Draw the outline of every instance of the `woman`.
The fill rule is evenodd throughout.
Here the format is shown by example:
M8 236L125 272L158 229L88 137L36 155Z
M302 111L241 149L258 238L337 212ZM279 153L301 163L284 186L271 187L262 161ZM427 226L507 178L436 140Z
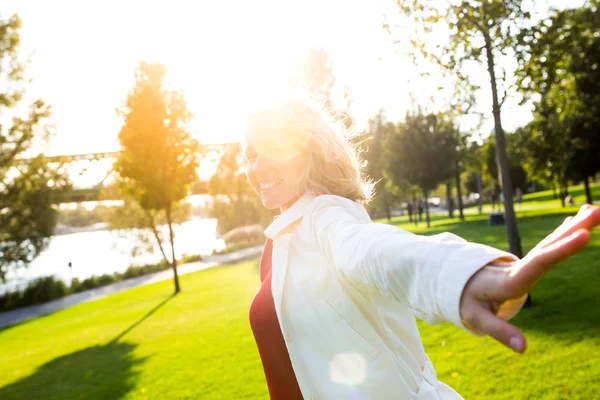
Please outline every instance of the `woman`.
M247 178L267 209L280 209L281 214L265 231L267 240L261 261L261 286L250 307L250 322L258 347L272 399L455 399L461 396L437 379L434 369L423 349L414 316L431 323L448 321L476 335L489 335L519 353L525 352L526 344L522 332L505 321L520 309L528 292L539 277L556 263L580 251L589 240L589 232L600 220L600 208L584 206L577 216L570 218L521 260L508 253L486 246L467 242L452 234L443 234L427 237L414 235L389 225L372 223L362 204L370 199L371 185L362 178L358 157L343 136L343 130L321 111L304 103L285 102L256 114L249 119L244 149L247 160Z

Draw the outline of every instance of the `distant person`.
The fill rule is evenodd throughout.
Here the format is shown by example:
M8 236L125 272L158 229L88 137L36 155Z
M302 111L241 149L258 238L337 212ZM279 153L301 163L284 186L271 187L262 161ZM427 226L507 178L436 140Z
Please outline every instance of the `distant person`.
M412 221L413 215L413 207L411 203L412 202L408 202L406 207L409 217L409 221L413 222Z
M431 236L411 234L391 225L372 223L363 205L370 201L372 185L362 174L358 157L344 135L344 128L321 110L305 103L284 102L253 115L248 120L243 146L248 180L266 208L279 210L281 214L265 231L267 237L260 264L260 285L250 307L249 318L264 370L270 398L280 400L313 399L461 399L455 391L437 379L432 361L426 356L414 316L431 323L449 321L468 332L490 336L519 353L525 352L526 342L522 332L505 321L518 312L536 281L556 263L582 250L589 241L590 232L600 221L600 208L585 205L575 218L568 219L521 260L506 252L479 244L469 242L449 233ZM482 355L477 362L486 363Z
M517 187L515 192L516 194L517 202L520 204L522 204L522 192L520 188L518 187Z
M423 205L423 204L422 200L419 200L418 205L418 209L419 221L422 221L422 215L424 210Z
M574 201L571 195L567 195L565 199L565 203L569 205L574 205Z

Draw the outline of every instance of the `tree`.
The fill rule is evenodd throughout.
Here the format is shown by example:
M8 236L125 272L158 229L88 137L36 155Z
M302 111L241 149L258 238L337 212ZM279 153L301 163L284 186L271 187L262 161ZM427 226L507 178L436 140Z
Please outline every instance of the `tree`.
M390 187L391 181L388 177L385 172L386 167L384 155L384 145L389 134L393 134L395 130L394 124L386 121L385 116L381 111L369 121L369 129L357 138L358 145L360 146L362 158L367 162L364 169L367 176L375 182L375 189L373 198L369 204L372 214L379 210L383 210L388 220L391 220L391 206L403 197L407 197L405 190L395 190L396 188Z
M600 38L597 33L600 29L600 17L598 11L598 1L590 1L584 7L557 11L548 19L533 27L522 30L519 37L520 50L519 87L527 95L538 94L534 121L528 126L530 162L533 166L546 165L560 182L562 204L566 195L567 179L585 182L587 201L592 202L589 181L600 169L600 160L597 156L600 151L600 87Z
M50 108L41 100L35 100L28 105L24 99L26 82L24 74L25 66L19 56L19 31L21 24L19 17L15 15L7 19L0 19L0 106L0 277L3 281L9 269L26 266L45 249L55 227L57 211L53 204L57 194L68 187L68 181L60 165L53 167L36 148L36 142L46 142L52 133L50 117Z
M199 165L199 143L192 138L187 126L191 116L181 92L166 89L163 82L166 70L163 65L142 62L136 72L136 83L128 95L126 102L118 112L123 117L124 123L119 134L119 140L122 150L114 167L121 179L120 186L124 193L132 198L144 212L148 221L148 225L157 232L157 224L154 218L154 213L163 210L169 233L169 241L171 249L171 257L169 261L158 233L155 237L166 261L171 264L174 275L175 294L180 291L175 250L173 225L174 221L173 211L188 194L190 186L197 178L196 169Z
M322 48L310 48L307 53L297 59L290 80L290 86L294 89L304 93L328 110L332 110L334 107L331 96L336 83L336 79L333 70L332 61L326 49Z
M523 255L513 202L512 189L505 143L505 135L501 119L501 108L509 91L504 85L507 74L503 69L499 77L496 62L496 57L509 55L514 47L519 30L530 18L530 14L522 9L522 0L460 0L444 2L424 2L415 0L398 1L401 14L413 19L418 28L418 37L412 41L418 53L428 59L436 62L456 77L460 87L465 88L472 93L477 89L463 69L466 64L485 66L489 75L492 101L492 111L496 141L496 153L499 180L504 194L504 202L506 217L506 232L511 252L519 257ZM438 34L441 26L449 32L449 41L441 43L437 40L433 40L437 48L431 49L425 44L426 40ZM391 29L388 24L386 28Z
M428 196L430 191L435 189L439 184L448 180L453 174L452 161L448 156L448 138L454 136L454 127L451 120L446 118L441 114L423 114L420 110L413 114L407 114L405 121L397 125L395 131L386 138L385 147L385 155L388 172L396 184L402 184L407 181L418 186L422 191L425 198L425 206L427 226L430 227L430 220L428 202Z
M351 98L347 88L343 91L343 98L341 102L335 102L333 99L337 82L333 67L333 62L327 50L323 48L311 48L302 56L297 58L292 74L289 79L289 84L292 89L301 93L307 96L330 114L337 122L341 122L346 128L350 128L353 124L353 120L350 114Z

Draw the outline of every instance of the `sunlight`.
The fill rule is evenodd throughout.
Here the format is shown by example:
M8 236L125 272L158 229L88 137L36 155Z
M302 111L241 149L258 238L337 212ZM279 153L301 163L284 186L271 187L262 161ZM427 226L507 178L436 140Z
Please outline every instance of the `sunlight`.
M386 0L346 2L342 0L307 1L273 0L214 2L111 0L91 4L70 0L56 2L4 0L3 14L19 13L23 21L21 42L23 53L32 55L29 73L33 80L29 94L52 104L57 133L50 143L48 154L75 154L114 151L119 148L117 137L122 124L115 111L123 102L134 83L134 72L140 61L159 62L167 66L166 80L170 87L183 91L193 118L190 129L201 143L221 143L241 140L246 117L288 92L289 76L297 60L309 47L324 47L331 56L338 85L336 92L349 91L352 104L351 115L359 128L364 128L369 118L383 108L391 120L402 119L407 109L422 99L424 93L448 96L438 89L442 82L434 76L423 77L405 54L408 44L401 38L395 46L391 37L381 29L384 15L395 7L395 2ZM527 108L512 109L507 124L518 126L530 116ZM78 178L78 185L95 184L84 175ZM203 166L202 176L209 175L211 167ZM481 131L489 132L492 125L487 121ZM486 96L479 105L487 109ZM102 175L100 168L94 175Z
M190 110L195 115L191 127L199 141L206 143L228 142L240 140L245 118L275 97L281 97L287 90L289 74L296 59L310 46L324 46L332 55L340 87L349 86L357 120L365 121L384 104L394 103L393 109L403 112L406 103L405 74L398 79L387 79L398 70L396 61L384 65L377 59L383 54L393 54L389 39L381 31L382 8L373 7L371 2L361 1L349 5L341 0L324 1L310 0L301 2L266 0L247 2L130 1L126 2L108 1L98 4L85 4L75 1L61 1L69 11L68 16L52 3L41 1L24 2L7 0L2 7L8 13L17 12L23 20L22 47L25 54L32 54L30 72L33 78L30 93L43 98L52 105L58 133L51 143L50 154L74 154L118 150L117 136L122 122L115 114L115 108L120 106L134 83L134 71L141 60L164 63L167 68L167 80L171 87L183 90Z

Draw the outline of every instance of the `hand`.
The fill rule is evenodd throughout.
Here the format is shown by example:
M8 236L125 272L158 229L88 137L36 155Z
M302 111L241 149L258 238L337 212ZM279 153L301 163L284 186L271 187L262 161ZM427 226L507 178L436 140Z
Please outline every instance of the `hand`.
M527 295L538 279L556 264L580 252L590 240L590 231L600 223L600 208L588 205L584 205L575 217L568 217L561 226L543 240L521 260L507 263L493 263L486 266L473 275L463 290L460 305L460 313L464 324L476 332L489 335L520 354L526 350L525 336L514 326L504 321L515 314L522 305Z

